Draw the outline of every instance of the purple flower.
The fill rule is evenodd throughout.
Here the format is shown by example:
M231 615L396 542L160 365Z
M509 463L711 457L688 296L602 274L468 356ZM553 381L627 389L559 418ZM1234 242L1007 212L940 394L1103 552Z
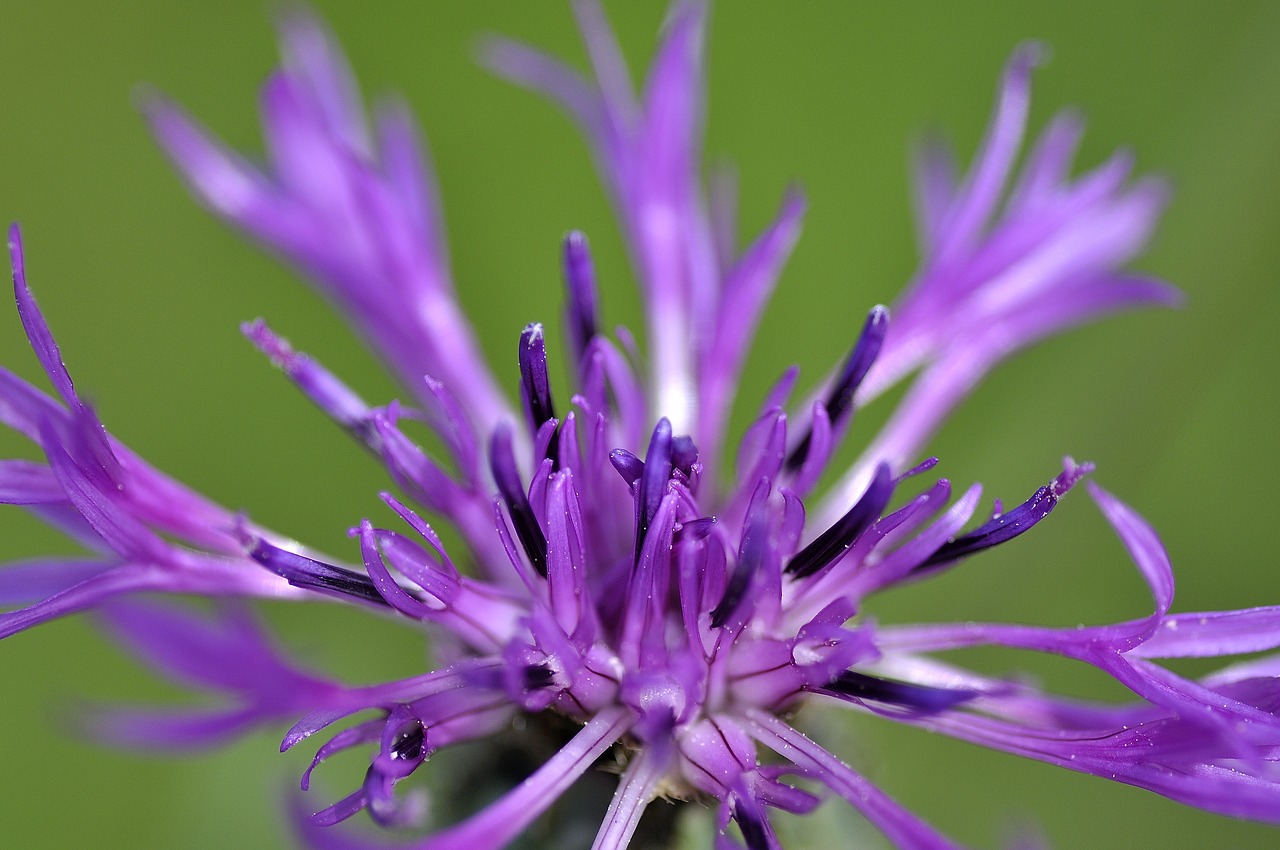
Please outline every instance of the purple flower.
M773 221L742 251L735 249L731 211L707 201L700 171L703 2L676 3L642 92L636 93L599 7L585 0L574 4L593 68L590 79L527 47L494 41L486 56L496 70L557 100L584 129L617 210L647 309L647 360L627 334L613 342L603 333L587 237L572 232L563 240L566 339L552 340L530 323L516 341L520 408L499 391L454 297L431 174L407 115L390 107L369 128L338 50L315 20L296 13L282 23L285 62L262 89L269 160L259 167L227 150L169 102L152 100L147 115L159 140L202 202L298 268L330 297L405 384L412 402L373 406L259 320L243 326L246 337L384 466L401 495L381 494L390 513L358 522L348 563L319 554L212 503L155 470L110 436L77 391L28 286L17 227L9 235L19 315L57 399L0 370L0 420L36 443L47 462L0 461L0 497L64 529L94 554L11 565L0 571L0 598L20 607L0 615L0 638L63 615L96 608L113 636L161 673L218 695L213 709L106 708L95 715L104 736L133 746L184 747L214 743L261 724L292 720L282 750L326 732L300 784L329 756L357 747L371 756L348 796L300 817L301 832L318 847L363 846L336 824L363 810L384 827L430 824L420 848L501 848L517 838L601 761L621 773L594 840L597 850L626 847L654 798L701 801L717 808L719 847L778 848L769 812L806 813L830 794L844 799L901 848L955 847L800 729L796 711L821 701L1148 789L1211 812L1280 823L1280 659L1262 655L1192 680L1156 662L1263 652L1280 648L1280 607L1173 615L1173 570L1155 532L1128 507L1092 483L1089 491L1127 549L1155 599L1151 615L1108 625L1061 629L995 623L879 625L861 615L868 596L951 568L1036 526L1092 467L1072 461L1021 504L980 516L978 484L953 499L947 479L917 484L937 463L919 455L932 431L1000 358L1053 332L1123 308L1177 302L1175 290L1121 268L1144 247L1164 199L1157 183L1132 183L1122 156L1073 181L1067 176L1081 127L1071 116L1054 120L1016 174L1037 47L1019 48L1007 67L989 132L963 179L940 149L929 149L918 170L921 270L894 310L877 306L811 399L791 403L797 371L786 370L738 441L736 465L725 465L728 414L755 326L801 226L803 198L788 193ZM240 598L333 599L397 618L430 634L437 668L410 679L357 688L321 678L284 658ZM395 787L446 748L507 734L517 724L530 732L568 728L556 751L498 800L452 824L433 822L423 798ZM1056 654L1096 667L1133 693L1126 705L1091 703L959 668L938 654L984 644ZM849 470L828 468L858 409L904 379L912 381L900 405ZM212 611L128 598L142 591L217 597ZM549 357L570 362L574 393L554 392ZM447 546L424 514L456 529L462 546ZM441 449L432 457L410 435L425 426Z

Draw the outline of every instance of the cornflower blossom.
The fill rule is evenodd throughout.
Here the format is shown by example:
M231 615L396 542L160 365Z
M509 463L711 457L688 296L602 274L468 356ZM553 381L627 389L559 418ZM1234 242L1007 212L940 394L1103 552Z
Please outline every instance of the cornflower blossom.
M347 562L320 554L209 501L150 466L109 434L73 382L29 287L19 231L9 231L18 313L54 396L0 369L0 420L39 446L46 462L0 461L0 501L23 506L85 545L88 556L13 563L0 571L0 637L93 608L120 642L161 673L223 697L216 708L117 709L97 716L105 738L143 747L214 745L260 725L293 721L281 749L322 738L301 784L331 755L356 747L371 754L367 771L338 802L308 803L298 828L315 847L367 846L337 824L362 811L387 828L428 823L424 798L394 789L441 750L547 719L572 730L558 751L498 800L453 825L436 823L412 846L434 850L501 848L516 839L596 765L621 774L592 847L626 848L653 799L689 800L716 808L719 847L779 848L769 811L805 814L830 795L844 799L900 848L955 847L793 722L804 703L823 702L1129 784L1220 814L1280 823L1280 656L1257 656L1192 680L1156 662L1261 652L1280 647L1280 608L1172 614L1173 573L1157 534L1133 510L1091 482L1087 488L1151 589L1153 613L1119 623L1066 629L974 622L883 626L859 615L868 596L945 571L1032 528L1092 469L1071 460L1023 503L982 513L978 484L956 496L921 451L942 420L1001 358L1054 332L1119 310L1178 301L1169 285L1123 270L1146 243L1165 200L1160 183L1132 180L1123 154L1076 179L1068 176L1081 127L1071 115L1053 120L1018 168L1038 47L1020 46L1006 66L988 133L964 176L935 149L919 163L917 203L924 252L918 274L892 310L873 306L849 350L810 397L793 402L796 369L785 370L738 441L732 473L725 465L729 414L753 332L800 229L804 198L788 193L771 223L739 252L728 205L708 202L700 172L704 2L675 4L642 90L636 93L600 8L586 0L574 4L591 63L590 78L518 43L492 42L486 60L500 73L557 101L583 129L616 208L646 308L648 358L625 332L613 341L603 334L588 239L576 231L563 240L566 339L549 340L534 322L515 341L522 397L517 407L498 388L454 296L431 174L407 114L391 105L369 125L339 51L317 21L297 12L282 21L284 64L262 88L267 160L258 166L226 149L172 103L156 98L146 110L156 136L201 202L298 269L334 302L403 383L411 401L374 406L259 320L244 325L246 338L382 464L401 495L382 494L388 513L358 522ZM430 639L438 668L405 680L356 688L300 668L234 598L333 599L418 625ZM1064 656L1099 669L1133 693L1129 704L1092 703L958 668L938 654L971 646L1000 646ZM857 410L902 380L911 380L900 404L850 469L828 468ZM552 390L549 361L557 351L572 367L570 406ZM141 592L215 597L212 612L131 596ZM429 428L445 457L429 456L401 425ZM463 547L446 547L427 515L455 528Z

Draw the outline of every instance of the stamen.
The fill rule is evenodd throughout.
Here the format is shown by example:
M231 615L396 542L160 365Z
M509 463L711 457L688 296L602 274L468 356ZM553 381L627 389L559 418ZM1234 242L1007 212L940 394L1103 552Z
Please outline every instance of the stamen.
M678 525L674 533L673 542L694 542L705 539L712 531L716 522L716 517L703 517L687 521Z
M651 438L645 460L643 472L639 479L639 490L637 496L637 521L635 555L637 562L647 532L665 493L667 483L671 477L673 441L671 423L664 416L656 425Z
M345 568L327 564L274 546L261 537L245 534L245 545L251 545L249 556L272 572L280 576L296 587L353 597L381 605L389 605L369 577Z
M564 238L562 250L562 262L567 294L566 315L566 324L576 363L584 364L586 348L597 334L598 322L595 271L586 235L579 231L570 231Z
M825 409L834 432L852 412L854 395L879 354L888 329L889 313L887 306L879 305L871 310L858 339L845 362L825 401ZM787 459L786 468L791 471L799 469L809 453L812 437L811 432L806 434Z
M871 701L910 709L915 712L932 713L944 710L977 697L980 692L969 689L949 689L920 685L883 678L847 670L837 675L832 681L818 691L829 695Z
M549 421L556 418L550 387L543 327L540 323L531 323L525 327L521 335L519 350L519 366L521 377L521 394L530 427L530 433L536 436L541 428ZM557 439L553 435L548 443L546 456L555 462L558 451Z
M736 566L727 583L722 598L711 614L711 628L722 628L736 613L747 597L747 592L753 579L764 563L765 553L768 544L768 523L763 510L749 510L748 526L742 540ZM763 480L757 488L757 495L763 489L767 492L768 482ZM764 500L753 497L753 507Z
M880 463L877 468L873 478L863 495L848 512L791 559L784 570L798 580L816 573L835 561L878 519L891 497L896 483L892 478L888 464Z
M739 801L735 801L733 805L733 816L738 825L745 843L748 850L770 850L770 846L767 829L762 819Z
M609 456L610 462L626 482L628 486L634 485L643 475L645 466L643 461L632 453L624 449L614 449Z
M423 753L425 741L425 730L420 720L413 718L397 731L389 750L389 756L394 761L410 762L419 760Z
M513 453L510 427L504 423L498 426L493 433L490 443L490 468L502 499L507 508L517 535L532 566L544 578L547 574L546 562L547 544L545 536L537 521L519 476Z
M672 444L672 466L682 472L687 478L692 475L692 467L698 461L699 453L696 445L690 435L678 435L673 437Z
M1085 475L1092 471L1092 464L1077 465L1068 459L1065 470L1047 485L1040 488L1026 501L1006 513L1000 514L998 501L993 518L978 528L943 545L932 555L911 572L916 575L953 562L982 550L1007 542L1027 531L1051 513L1062 496L1067 492Z
M919 475L932 469L938 465L939 461L938 457L934 456L926 459L920 463L897 476L895 484L900 483L908 479Z
M522 670L524 688L528 691L534 691L547 688L554 684L554 672L549 665L542 663L526 665Z

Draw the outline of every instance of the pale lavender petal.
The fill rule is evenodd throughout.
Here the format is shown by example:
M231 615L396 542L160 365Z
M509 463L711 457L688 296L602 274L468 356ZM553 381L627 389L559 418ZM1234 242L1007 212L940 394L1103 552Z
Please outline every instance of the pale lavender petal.
M315 231L310 219L280 194L275 186L256 168L217 142L201 127L172 102L153 94L144 104L144 113L158 142L179 169L192 191L214 211L271 243L289 246L301 245Z
M84 709L82 722L90 735L115 746L132 749L174 751L197 750L225 745L253 730L257 726L278 718L263 715L250 707L235 707L227 709L169 709L92 706Z
M715 440L722 431L724 418L751 339L783 266L799 236L800 224L806 205L802 194L792 189L785 198L774 220L728 271L723 282L713 339L703 356L701 367L699 441L714 453L719 444Z
M914 202L918 239L922 253L930 253L935 250L948 213L955 199L958 180L955 158L948 144L940 138L930 138L921 143L915 153L913 173Z
M380 150L389 188L400 197L406 221L428 244L428 248L436 257L442 267L449 262L445 237L444 224L434 172L426 146L426 141L420 134L407 105L398 101L382 105L376 116Z
M966 248L991 214L1019 150L1029 109L1031 70L1041 61L1042 45L1029 43L1020 46L1006 68L996 112L989 127L973 169L948 212L947 219L935 253L936 262L943 264L951 261L953 254Z
M28 605L56 594L117 566L117 562L83 558L44 559L8 563L0 566L0 605Z
M185 606L115 600L100 609L98 613L114 638L138 658L166 676L204 689L241 695L258 703L270 703L293 710L334 687L297 669L282 657L265 631L245 608L229 604L222 605L214 617Z
M352 150L368 152L370 148L356 84L337 44L315 18L298 10L283 14L279 26L285 64L315 96L315 104L323 116L328 132L340 137Z
M65 501L66 496L55 475L47 466L35 462L19 460L0 460L0 503L7 504L26 505Z
M579 121L588 139L598 145L611 135L605 128L609 126L603 117L603 100L582 76L564 64L518 42L494 37L483 44L482 59L492 70L520 84L537 90L554 99L573 117ZM597 156L606 152L598 149Z
M1034 208L1046 203L1068 181L1070 168L1084 131L1084 119L1069 109L1054 116L1049 126L1045 129L1029 154L1020 179L1008 202L1009 209Z
M128 564L99 572L77 583L58 591L36 603L20 609L0 614L0 639L45 622L95 607L107 599L125 593L164 588L169 577L157 567Z
M198 195L210 206L306 272L345 311L411 390L420 394L422 375L432 374L450 386L474 423L493 421L510 410L497 388L454 297L439 234L421 230L440 223L432 208L430 184L407 190L392 188L388 177L405 178L426 174L424 161L411 153L412 137L390 123L386 125L391 164L375 162L353 86L333 44L316 21L295 17L286 22L285 35L293 69L272 74L262 92L265 133L272 160L272 174L267 177L237 161L175 109L158 100L148 107L155 134Z
M578 26L591 61L594 74L600 86L603 101L613 120L620 125L629 123L638 107L626 63L613 32L606 19L602 8L596 0L574 0L572 7Z

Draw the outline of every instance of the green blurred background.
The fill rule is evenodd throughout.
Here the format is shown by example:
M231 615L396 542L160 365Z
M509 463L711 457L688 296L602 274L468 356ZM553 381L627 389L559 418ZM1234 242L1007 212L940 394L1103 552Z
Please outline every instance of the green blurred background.
M868 305L893 299L915 265L905 168L909 140L941 127L968 157L988 117L998 71L1015 43L1032 36L1050 43L1054 58L1036 77L1033 127L1064 105L1079 105L1090 119L1080 164L1093 166L1121 144L1136 148L1140 170L1168 176L1175 199L1142 269L1174 281L1190 295L1186 310L1121 317L1043 344L998 369L933 442L953 481L983 480L990 494L1018 500L1053 474L1063 452L1098 462L1097 479L1146 514L1161 531L1179 570L1178 610L1280 602L1273 529L1280 501L1271 479L1280 311L1280 5L1269 3L892 4L726 0L715 7L711 26L708 154L739 165L745 232L761 227L788 181L799 179L812 201L804 233L751 360L740 407L747 410L785 363L799 362L811 379L843 353ZM287 271L196 208L149 139L130 100L144 81L167 91L239 148L258 149L255 88L275 61L269 1L5 3L0 48L0 96L7 126L0 138L0 215L24 223L30 278L76 379L114 433L158 466L222 502L322 549L353 557L344 529L378 510L379 471L238 337L237 323L260 315L375 400L398 393L340 321ZM568 227L586 229L599 255L608 320L637 326L637 305L613 222L577 135L553 107L486 74L472 59L479 34L502 31L578 61L583 58L564 3L318 3L350 54L367 93L402 92L424 123L440 174L457 283L493 362L512 368L517 329L536 318L558 328L557 242ZM123 754L91 744L73 731L76 700L173 696L109 647L84 620L56 623L0 644L0 845L23 847L288 847L278 805L306 756L276 756L277 728L216 753L173 758ZM1274 847L1277 831L1188 810L1146 792L984 751L909 729L814 714L824 740L955 838L988 848L1033 822L1059 847ZM1140 615L1150 609L1144 588L1086 496L1078 494L1033 535L946 577L878 602L875 613L885 622L991 618L1064 625ZM280 608L270 612L299 656L359 681L420 671L422 648L413 633L330 607ZM1115 691L1074 666L976 652L965 659L996 673L1032 666L1050 685L1111 697ZM662 4L621 2L608 7L635 64L649 56ZM5 559L68 548L16 509L0 513ZM0 316L0 361L31 378L38 373L15 316ZM833 802L813 822L840 837L826 846L861 846L867 830ZM344 794L361 776L357 758L325 773L320 794ZM4 455L32 450L6 433ZM812 831L791 846L818 846Z

